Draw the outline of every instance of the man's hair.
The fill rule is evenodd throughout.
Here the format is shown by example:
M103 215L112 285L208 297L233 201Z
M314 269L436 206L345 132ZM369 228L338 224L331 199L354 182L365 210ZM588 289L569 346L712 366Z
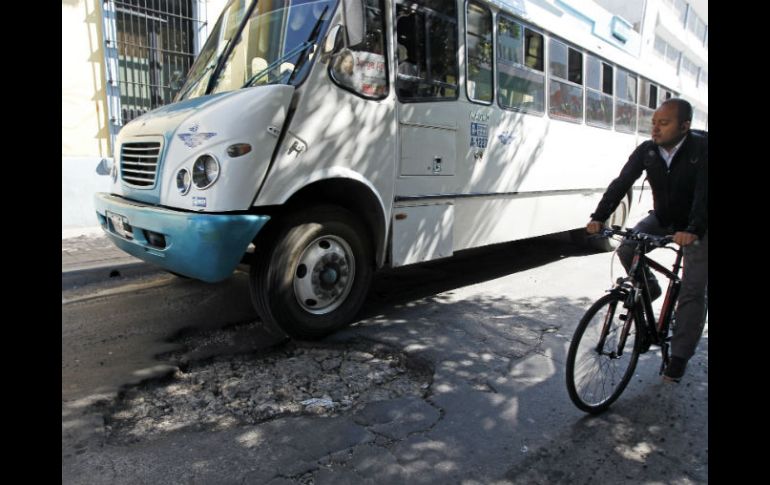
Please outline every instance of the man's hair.
M672 104L676 105L677 109L677 113L678 123L681 124L687 121L692 121L693 113L693 109L691 104L685 100L680 98L670 98L661 103L661 107L667 104Z

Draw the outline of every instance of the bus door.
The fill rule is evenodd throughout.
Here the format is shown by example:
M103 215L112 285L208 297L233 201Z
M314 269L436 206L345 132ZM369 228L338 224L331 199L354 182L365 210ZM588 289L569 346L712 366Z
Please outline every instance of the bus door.
M398 173L395 186L395 201L393 226L392 265L398 266L452 255L453 199L440 196L457 193L456 179L458 127L457 110L459 68L457 56L458 22L455 2L435 0L396 0L395 40L396 90L398 101L398 132L399 140Z

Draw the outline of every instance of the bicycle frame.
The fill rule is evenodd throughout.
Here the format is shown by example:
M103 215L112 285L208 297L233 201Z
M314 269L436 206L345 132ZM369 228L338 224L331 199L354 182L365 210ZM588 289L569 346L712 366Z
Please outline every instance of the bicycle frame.
M677 255L671 271L647 256L648 248L647 243L643 241L637 244L629 273L630 277L631 288L625 288L621 291L627 292L627 298L636 300L636 291L641 288L641 307L637 307L631 300L625 305L634 305L634 317L641 320L649 336L653 339L652 343L661 346L663 358L661 370L668 364L668 332L675 305L681 288L681 279L679 275L682 266L683 252L681 247L676 250ZM647 272L651 268L669 278L669 283L657 323L656 318L652 305L652 300L648 285ZM623 329L621 345L625 345L625 340L630 329L632 319L627 319Z

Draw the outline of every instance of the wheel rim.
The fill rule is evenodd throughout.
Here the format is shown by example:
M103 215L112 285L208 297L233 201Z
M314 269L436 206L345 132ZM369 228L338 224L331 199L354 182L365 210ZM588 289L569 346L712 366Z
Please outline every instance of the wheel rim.
M295 296L299 305L309 313L317 315L327 314L335 310L345 301L351 290L355 275L355 259L350 245L342 238L335 236L323 236L312 241L302 253L294 270L293 284Z
M632 325L621 356L617 356L617 349L623 321L618 316L627 313L627 309L623 308L622 302L618 301L602 306L587 325L576 349L573 372L575 391L580 400L588 406L597 407L614 400L626 385L629 373L635 366L634 344L635 340L635 325ZM605 323L609 326L601 353L596 349Z

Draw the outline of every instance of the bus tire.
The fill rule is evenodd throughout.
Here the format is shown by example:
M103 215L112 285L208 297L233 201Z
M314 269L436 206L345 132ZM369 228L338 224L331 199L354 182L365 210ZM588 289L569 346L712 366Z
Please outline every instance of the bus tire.
M265 252L255 258L250 271L250 293L256 310L266 324L278 326L292 338L304 340L319 339L352 322L366 298L374 270L374 259L366 228L351 212L336 206L323 206L289 216L275 232Z

